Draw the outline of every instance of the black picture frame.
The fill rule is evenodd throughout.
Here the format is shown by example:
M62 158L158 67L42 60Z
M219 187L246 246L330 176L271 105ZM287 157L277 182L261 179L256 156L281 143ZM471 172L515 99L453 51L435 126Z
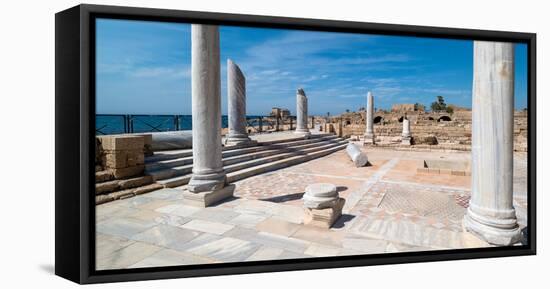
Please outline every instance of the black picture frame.
M57 13L55 17L55 130L56 189L55 201L55 274L78 283L94 283L203 276L327 268L439 261L480 258L532 255L536 254L536 49L536 33L525 33L434 27L292 18L143 8L93 5L83 4ZM95 226L94 173L93 166L95 139L95 21L97 17L109 18L264 27L310 30L461 39L518 42L527 44L528 60L528 221L529 232L527 245L506 247L448 250L315 258L165 267L95 271Z

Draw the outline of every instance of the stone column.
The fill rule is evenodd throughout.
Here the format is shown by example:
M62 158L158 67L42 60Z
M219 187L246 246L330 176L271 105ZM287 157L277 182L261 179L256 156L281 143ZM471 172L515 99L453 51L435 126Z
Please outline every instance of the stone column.
M191 28L191 34L192 106L193 162L193 174L184 193L184 199L194 205L205 206L232 195L234 186L226 186L226 175L223 168L222 159L221 126L221 97L219 33L218 26L193 24Z
M227 62L227 78L228 100L228 133L225 141L226 145L235 145L251 143L252 142L248 135L246 128L246 84L244 75L240 69L232 60L228 59Z
M308 107L307 98L303 89L299 88L297 91L297 107L296 111L297 123L295 133L304 135L305 136L309 136L310 134L307 123L308 123Z
M402 139L401 145L411 145L411 140L410 125L410 121L408 118L404 117L403 120Z
M367 95L366 121L366 128L364 136L364 145L371 145L375 144L375 138L373 125L374 109L373 96L371 92L369 91Z
M464 228L469 231L494 245L512 245L520 240L520 232L513 203L513 144L514 68L514 47L512 43L474 41L474 72L472 110L472 163L471 167L472 185L470 204L464 219Z

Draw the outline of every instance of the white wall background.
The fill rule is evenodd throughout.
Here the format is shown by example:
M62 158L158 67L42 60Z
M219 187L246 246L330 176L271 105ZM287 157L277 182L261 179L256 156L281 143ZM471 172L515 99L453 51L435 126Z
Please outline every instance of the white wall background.
M545 170L543 163L550 160L545 149L550 145L548 129L544 127L544 108L550 108L549 93L550 64L547 55L550 50L550 22L545 1L484 1L474 0L448 1L389 1L358 1L344 0L320 2L291 0L263 1L232 0L228 1L201 0L189 1L90 1L88 3L221 12L373 22L532 32L538 33L538 149L538 205L539 255L534 257L521 257L337 269L139 282L102 285L108 288L195 288L224 287L257 288L334 288L347 286L357 288L392 288L409 287L438 288L538 288L548 281L549 256L546 226L550 208L549 199L545 195L550 188L548 178L544 179ZM0 288L28 287L33 288L71 288L75 285L52 274L54 262L54 13L79 4L79 1L2 1L0 12L0 233Z

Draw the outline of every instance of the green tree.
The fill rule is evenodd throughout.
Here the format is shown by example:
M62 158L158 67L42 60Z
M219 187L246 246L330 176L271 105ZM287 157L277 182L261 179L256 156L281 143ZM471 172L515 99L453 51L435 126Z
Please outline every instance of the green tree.
M447 109L447 107L443 96L439 95L438 97L437 95L437 101L431 103L431 110L434 111L446 111Z

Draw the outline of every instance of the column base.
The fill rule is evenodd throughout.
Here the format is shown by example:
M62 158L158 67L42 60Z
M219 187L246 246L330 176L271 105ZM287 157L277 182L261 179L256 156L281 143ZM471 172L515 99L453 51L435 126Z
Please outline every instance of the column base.
M224 187L226 183L226 173L222 170L219 172L215 172L208 174L199 174L193 173L193 174L186 188L191 192L196 193L218 190Z
M183 198L185 204L197 207L201 207L203 208L218 203L223 200L232 197L235 189L235 185L233 183L222 188L210 191L206 191L198 193L196 193L186 190L183 193Z
M412 145L412 138L410 137L403 137L401 143L401 145L405 145L408 146Z
M304 224L309 226L318 227L326 229L330 228L342 214L342 210L346 200L342 198L338 198L331 207L321 209L317 209L305 208L305 215Z
M363 140L363 145L375 145L375 136L371 134L365 134Z
M308 138L311 134L311 132L307 129L296 129L294 133L297 134L299 134L305 137L306 138Z
M519 242L521 239L521 231L515 218L498 218L480 215L474 212L469 207L463 221L463 226L465 230L469 232L491 244L501 246L509 246Z

